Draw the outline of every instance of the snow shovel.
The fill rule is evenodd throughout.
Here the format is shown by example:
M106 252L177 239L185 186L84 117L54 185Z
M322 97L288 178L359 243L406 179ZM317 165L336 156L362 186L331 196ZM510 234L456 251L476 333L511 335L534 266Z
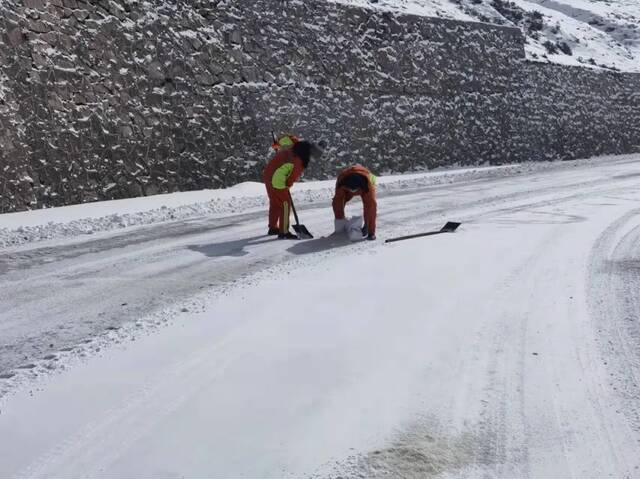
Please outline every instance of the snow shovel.
M455 222L447 222L440 230L423 233L410 235L389 239L386 240L385 243L389 243L404 240L433 235L445 233L455 232L457 228L461 225L461 223Z
M291 206L293 212L296 224L292 226L294 230L297 234L300 239L313 239L313 236L305 226L299 223L299 219L291 195L289 193Z

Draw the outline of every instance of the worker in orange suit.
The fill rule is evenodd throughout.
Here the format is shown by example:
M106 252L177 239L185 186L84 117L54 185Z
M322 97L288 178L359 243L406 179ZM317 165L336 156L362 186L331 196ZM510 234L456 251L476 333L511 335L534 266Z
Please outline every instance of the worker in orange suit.
M268 235L278 235L278 239L298 239L298 236L289 231L289 223L291 204L291 198L290 189L308 166L311 158L319 158L322 152L319 147L308 141L295 140L283 147L274 148L277 152L264 169L263 178L269 199Z
M377 208L376 195L376 187L377 177L371 173L368 169L361 165L356 165L347 168L341 171L336 182L336 189L332 204L336 223L336 231L340 230L346 224L345 215L345 205L355 196L360 196L363 202L364 216L365 223L363 229L363 234L369 240L375 240Z

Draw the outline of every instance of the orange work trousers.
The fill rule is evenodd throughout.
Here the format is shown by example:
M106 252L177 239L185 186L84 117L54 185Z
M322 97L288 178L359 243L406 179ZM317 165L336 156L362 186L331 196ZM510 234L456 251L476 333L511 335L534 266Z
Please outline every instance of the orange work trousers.
M269 228L278 229L281 234L285 234L289 231L290 221L290 194L288 189L278 189L274 188L269 184L265 184L269 200Z

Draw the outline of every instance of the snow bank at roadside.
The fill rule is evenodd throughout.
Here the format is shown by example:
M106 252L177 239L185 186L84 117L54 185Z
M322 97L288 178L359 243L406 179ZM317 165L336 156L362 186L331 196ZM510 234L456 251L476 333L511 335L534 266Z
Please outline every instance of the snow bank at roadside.
M184 192L129 199L100 202L0 215L0 247L8 247L50 239L65 238L169 221L183 220L206 216L227 216L260 211L268 206L262 183L248 182L225 189ZM536 162L496 166L446 170L380 177L378 183L379 194L417 188L492 177L503 177L556 168L566 168L589 161L604 161L606 157L587 160L542 163ZM333 194L334 180L299 183L293 188L294 200L300 205L329 201Z

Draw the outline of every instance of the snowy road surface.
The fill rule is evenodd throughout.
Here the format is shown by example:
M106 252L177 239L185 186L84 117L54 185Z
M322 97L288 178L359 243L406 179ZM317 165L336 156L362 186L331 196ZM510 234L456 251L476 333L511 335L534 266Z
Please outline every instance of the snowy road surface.
M246 214L224 219L197 219L9 249L0 252L0 371L6 383L48 367L58 371L20 383L0 402L0 477L5 478L485 478L640 478L640 156L510 178L488 179L402 192L379 199L379 238L431 229L450 219L464 222L458 233L384 245L381 241L354 245L324 238L288 244L263 237L263 215ZM326 203L302 210L305 225L320 235L331 233L332 219ZM132 321L174 303L170 322L154 331L131 328ZM100 347L102 351L71 361L68 356L83 355ZM208 294L235 280L222 294Z

